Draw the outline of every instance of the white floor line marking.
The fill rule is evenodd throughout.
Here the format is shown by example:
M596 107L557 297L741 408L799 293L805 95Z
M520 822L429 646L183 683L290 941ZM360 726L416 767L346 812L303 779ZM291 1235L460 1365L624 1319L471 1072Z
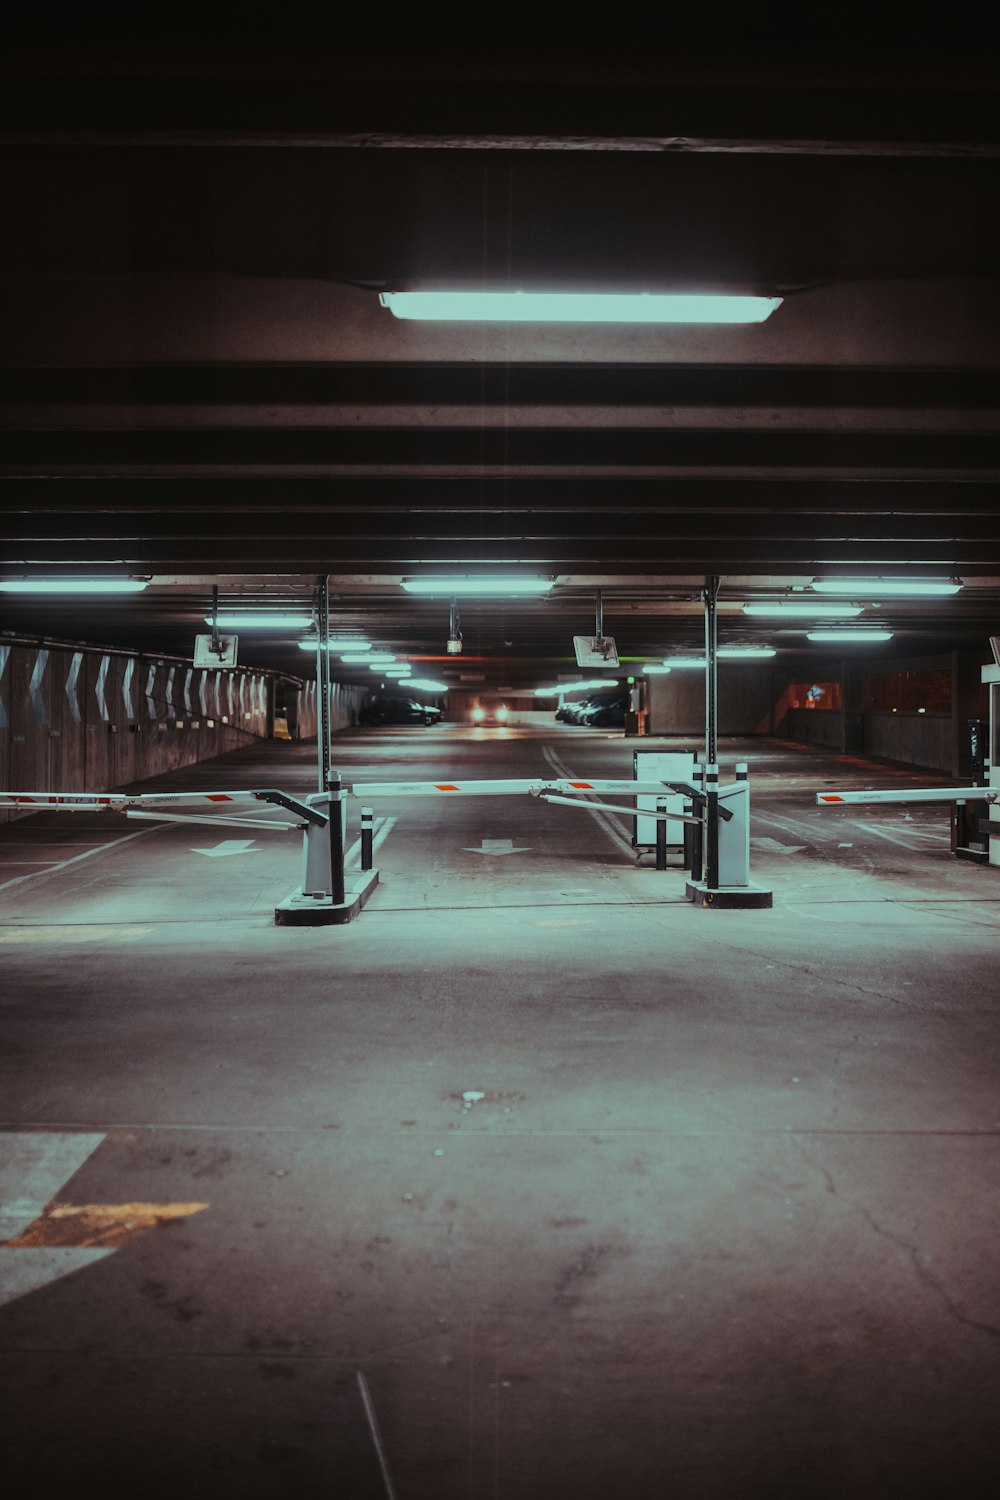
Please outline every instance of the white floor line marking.
M0 883L0 891L62 870L94 855L108 851L130 841L148 836L170 825L162 824L154 828L144 829L86 850L82 853L41 870Z
M919 852L919 846L913 844L886 831L858 821L856 826L871 835L879 837L911 852Z
M104 1133L5 1132L0 1137L0 1240L14 1239L35 1220L63 1186L106 1138Z
M636 852L630 841L626 839L605 814L596 809L591 812L591 816L597 821L611 841L634 861ZM580 780L585 779L578 776L547 746L543 746L543 755L556 772L559 777L570 780ZM585 803L587 799L585 797L580 799Z

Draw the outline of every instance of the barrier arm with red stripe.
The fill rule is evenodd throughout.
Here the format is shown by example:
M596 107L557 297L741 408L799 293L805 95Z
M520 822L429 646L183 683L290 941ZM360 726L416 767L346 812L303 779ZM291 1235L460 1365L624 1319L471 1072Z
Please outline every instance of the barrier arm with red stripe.
M183 822L196 821L208 824L238 824L280 829L302 828L303 823L253 821L227 817L221 812L222 806L251 802L271 803L293 813L306 822L325 827L329 816L311 799L303 801L277 789L242 789L229 791L193 791L135 794L112 792L104 793L20 791L0 791L0 807L29 811L124 812L126 816L175 821L168 808L185 806L202 809L206 816L198 818L183 817ZM208 805L219 807L221 813L209 814ZM326 800L317 796L316 802Z
M988 803L996 802L1000 793L997 789L980 786L966 787L934 788L917 788L882 790L840 791L816 793L817 804L821 806L899 802L908 803L926 803L960 801L984 801Z
M582 780L505 779L501 780L472 780L466 781L356 783L349 789L354 796L367 799L389 796L442 796L525 795L538 796L547 793L587 795L592 794L633 796L639 794L663 794L672 791L700 800L703 795L701 790L687 784L648 780L612 780L606 779Z

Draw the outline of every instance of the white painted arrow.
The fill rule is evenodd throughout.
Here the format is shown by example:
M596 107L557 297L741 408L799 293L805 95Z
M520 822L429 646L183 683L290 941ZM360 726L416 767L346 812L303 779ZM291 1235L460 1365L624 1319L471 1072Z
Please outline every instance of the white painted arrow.
M223 841L211 848L193 848L191 852L195 852L208 857L220 857L259 852L254 846L255 840L228 839Z
M491 839L483 838L481 848L473 848L466 846L465 852L474 852L487 855L505 855L520 852L529 852L530 846L514 847L511 839Z

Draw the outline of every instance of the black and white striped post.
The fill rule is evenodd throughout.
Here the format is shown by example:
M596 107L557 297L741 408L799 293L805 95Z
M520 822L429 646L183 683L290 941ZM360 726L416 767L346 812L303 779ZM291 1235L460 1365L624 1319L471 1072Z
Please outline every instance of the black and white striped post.
M656 819L655 836L655 867L657 871L665 871L667 867L667 827L666 823L667 803L667 798L657 798L655 805L657 813L661 815Z
M363 806L361 810L361 871L371 871L373 864L374 810L370 807Z
M344 793L340 771L330 771L328 784L329 798L328 811L329 819L331 898L334 905L345 903Z

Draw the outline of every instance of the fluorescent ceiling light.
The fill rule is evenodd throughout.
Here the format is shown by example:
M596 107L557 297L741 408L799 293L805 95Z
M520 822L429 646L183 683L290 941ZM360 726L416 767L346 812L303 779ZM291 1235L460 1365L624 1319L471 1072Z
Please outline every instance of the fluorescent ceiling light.
M0 591L14 593L75 594L103 594L132 593L142 591L148 586L148 580L109 578L52 578L14 579L0 582Z
M782 298L747 295L701 294L637 294L503 291L429 292L414 291L381 293L378 301L398 318L444 321L479 321L533 323L710 324L726 323L742 324L763 322L781 303Z
M371 651L371 643L364 641L354 641L338 639L329 641L326 649L340 653L343 652L364 653ZM298 641L299 648L305 651L315 651L318 646L318 638ZM359 655L358 659L370 659Z
M557 686L555 687L540 687L533 690L533 696L557 696L566 690L564 686Z
M707 660L703 657L699 658L693 657L678 657L670 657L669 660L665 660L663 664L669 668L700 668L705 669Z
M962 589L962 583L953 580L913 579L852 578L848 579L815 579L810 586L814 591L828 593L844 593L854 596L870 598L911 596L916 597L929 597L953 595Z
M362 664L372 666L382 665L395 662L397 658L392 654L375 652L368 654L348 654L340 656L341 661L348 664Z
M396 657L391 656L373 660L369 658L364 660L371 671L384 673L387 667L396 662Z
M407 685L419 690L434 693L443 693L449 691L449 685L445 683L436 681L431 679L410 678Z
M296 614L262 613L220 614L217 621L219 629L234 630L249 628L302 629L311 627L314 623L311 615ZM205 623L212 625L214 619L210 616L205 616ZM316 643L311 643L314 649Z
M807 638L812 641L868 642L885 641L892 638L893 632L886 630L857 628L843 630L825 629L807 632Z
M408 676L412 671L412 667L408 664L398 664L396 665L389 665L379 669L386 675L401 676Z
M641 668L642 672L647 675L667 675L673 668L665 664L649 664Z
M730 647L720 647L717 652L718 658L728 660L749 659L763 659L773 657L776 653L776 649L768 646L732 646Z
M803 602L790 602L785 601L772 603L743 603L743 612L751 616L833 618L844 618L857 616L862 613L863 607L849 603Z
M405 591L419 594L443 596L460 595L492 595L539 594L547 592L552 586L552 580L522 575L484 575L480 576L407 578L402 580L402 586Z

